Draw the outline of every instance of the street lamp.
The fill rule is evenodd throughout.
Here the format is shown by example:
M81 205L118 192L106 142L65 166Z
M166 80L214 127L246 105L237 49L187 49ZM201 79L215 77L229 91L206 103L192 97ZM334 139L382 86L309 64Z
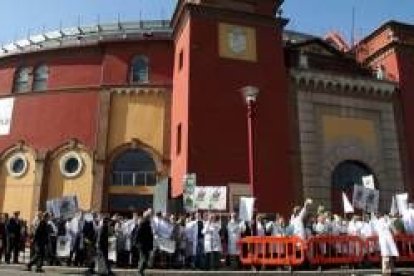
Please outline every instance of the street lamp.
M254 138L256 107L256 103L257 97L259 93L259 88L252 86L246 86L241 89L241 93L246 102L247 106L247 112L248 134L248 153L249 175L249 183L252 197L255 197L254 187L255 183L255 172L254 167L255 169L254 156Z

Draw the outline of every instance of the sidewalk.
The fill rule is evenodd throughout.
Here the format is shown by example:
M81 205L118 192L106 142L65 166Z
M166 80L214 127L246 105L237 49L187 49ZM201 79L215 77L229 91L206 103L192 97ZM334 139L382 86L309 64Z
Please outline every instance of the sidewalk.
M287 271L281 271L273 270L256 272L258 271L200 271L178 270L148 270L145 275L170 276L174 276L185 275L189 276L214 275L226 275L233 276L238 275L243 276L266 275L304 275L308 276L329 275L356 275L381 275L380 269L362 270L349 270L345 269L343 270L308 271L295 271L291 272ZM57 267L45 266L44 269L47 275L82 275L86 270L85 268L61 267ZM25 265L10 265L2 264L0 267L0 275L7 274L6 272L10 272L10 275L32 275L28 272L24 272ZM137 275L137 270L125 269L114 269L115 274L122 276ZM397 269L397 272L401 273L396 275L414 275L414 268L401 268L403 269Z

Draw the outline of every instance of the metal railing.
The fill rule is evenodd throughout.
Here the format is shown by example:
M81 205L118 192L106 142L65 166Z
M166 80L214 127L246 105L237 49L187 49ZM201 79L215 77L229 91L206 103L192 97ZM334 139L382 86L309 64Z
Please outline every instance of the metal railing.
M158 179L157 174L155 171L116 171L112 173L112 185L117 186L155 186L156 184Z

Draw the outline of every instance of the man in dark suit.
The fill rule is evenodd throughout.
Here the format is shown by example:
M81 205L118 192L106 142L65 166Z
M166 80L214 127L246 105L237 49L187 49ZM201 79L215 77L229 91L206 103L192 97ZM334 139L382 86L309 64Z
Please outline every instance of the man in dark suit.
M101 226L98 231L97 240L98 253L98 257L104 258L103 259L104 263L106 267L106 274L109 275L113 275L113 273L111 270L108 253L109 255L109 245L110 225L110 219L108 218L104 218Z
M144 272L147 267L150 253L153 249L153 244L154 240L152 228L151 224L152 210L148 210L144 212L142 221L139 223L134 240L139 252L139 260L138 271L139 275L143 276Z
M34 232L33 242L34 244L34 254L27 266L27 270L31 271L32 266L36 264L36 272L43 272L42 267L46 252L46 249L49 243L49 233L50 235L48 224L49 216L47 213L43 215L39 215L39 221Z
M10 263L11 254L13 253L13 263L17 264L18 262L21 238L22 224L20 218L19 220L20 212L15 212L13 217L9 219L7 223L6 222L6 227L8 239L8 249L5 257L6 263Z

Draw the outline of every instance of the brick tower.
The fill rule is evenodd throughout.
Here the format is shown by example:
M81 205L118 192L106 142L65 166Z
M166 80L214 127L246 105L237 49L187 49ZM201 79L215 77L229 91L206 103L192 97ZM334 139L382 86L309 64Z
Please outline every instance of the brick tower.
M173 197L177 197L182 193L183 187L182 180L185 173L196 173L198 185L228 186L231 205L236 206L239 195L248 195L248 147L246 113L246 105L239 90L246 86L256 86L260 91L257 101L255 136L255 195L257 199L257 209L261 212L288 212L292 206L295 195L292 179L292 165L290 153L290 131L287 77L283 60L282 32L285 21L274 16L282 1L266 0L180 0L172 20L174 30L175 60L173 83L171 133L172 141L171 168Z

